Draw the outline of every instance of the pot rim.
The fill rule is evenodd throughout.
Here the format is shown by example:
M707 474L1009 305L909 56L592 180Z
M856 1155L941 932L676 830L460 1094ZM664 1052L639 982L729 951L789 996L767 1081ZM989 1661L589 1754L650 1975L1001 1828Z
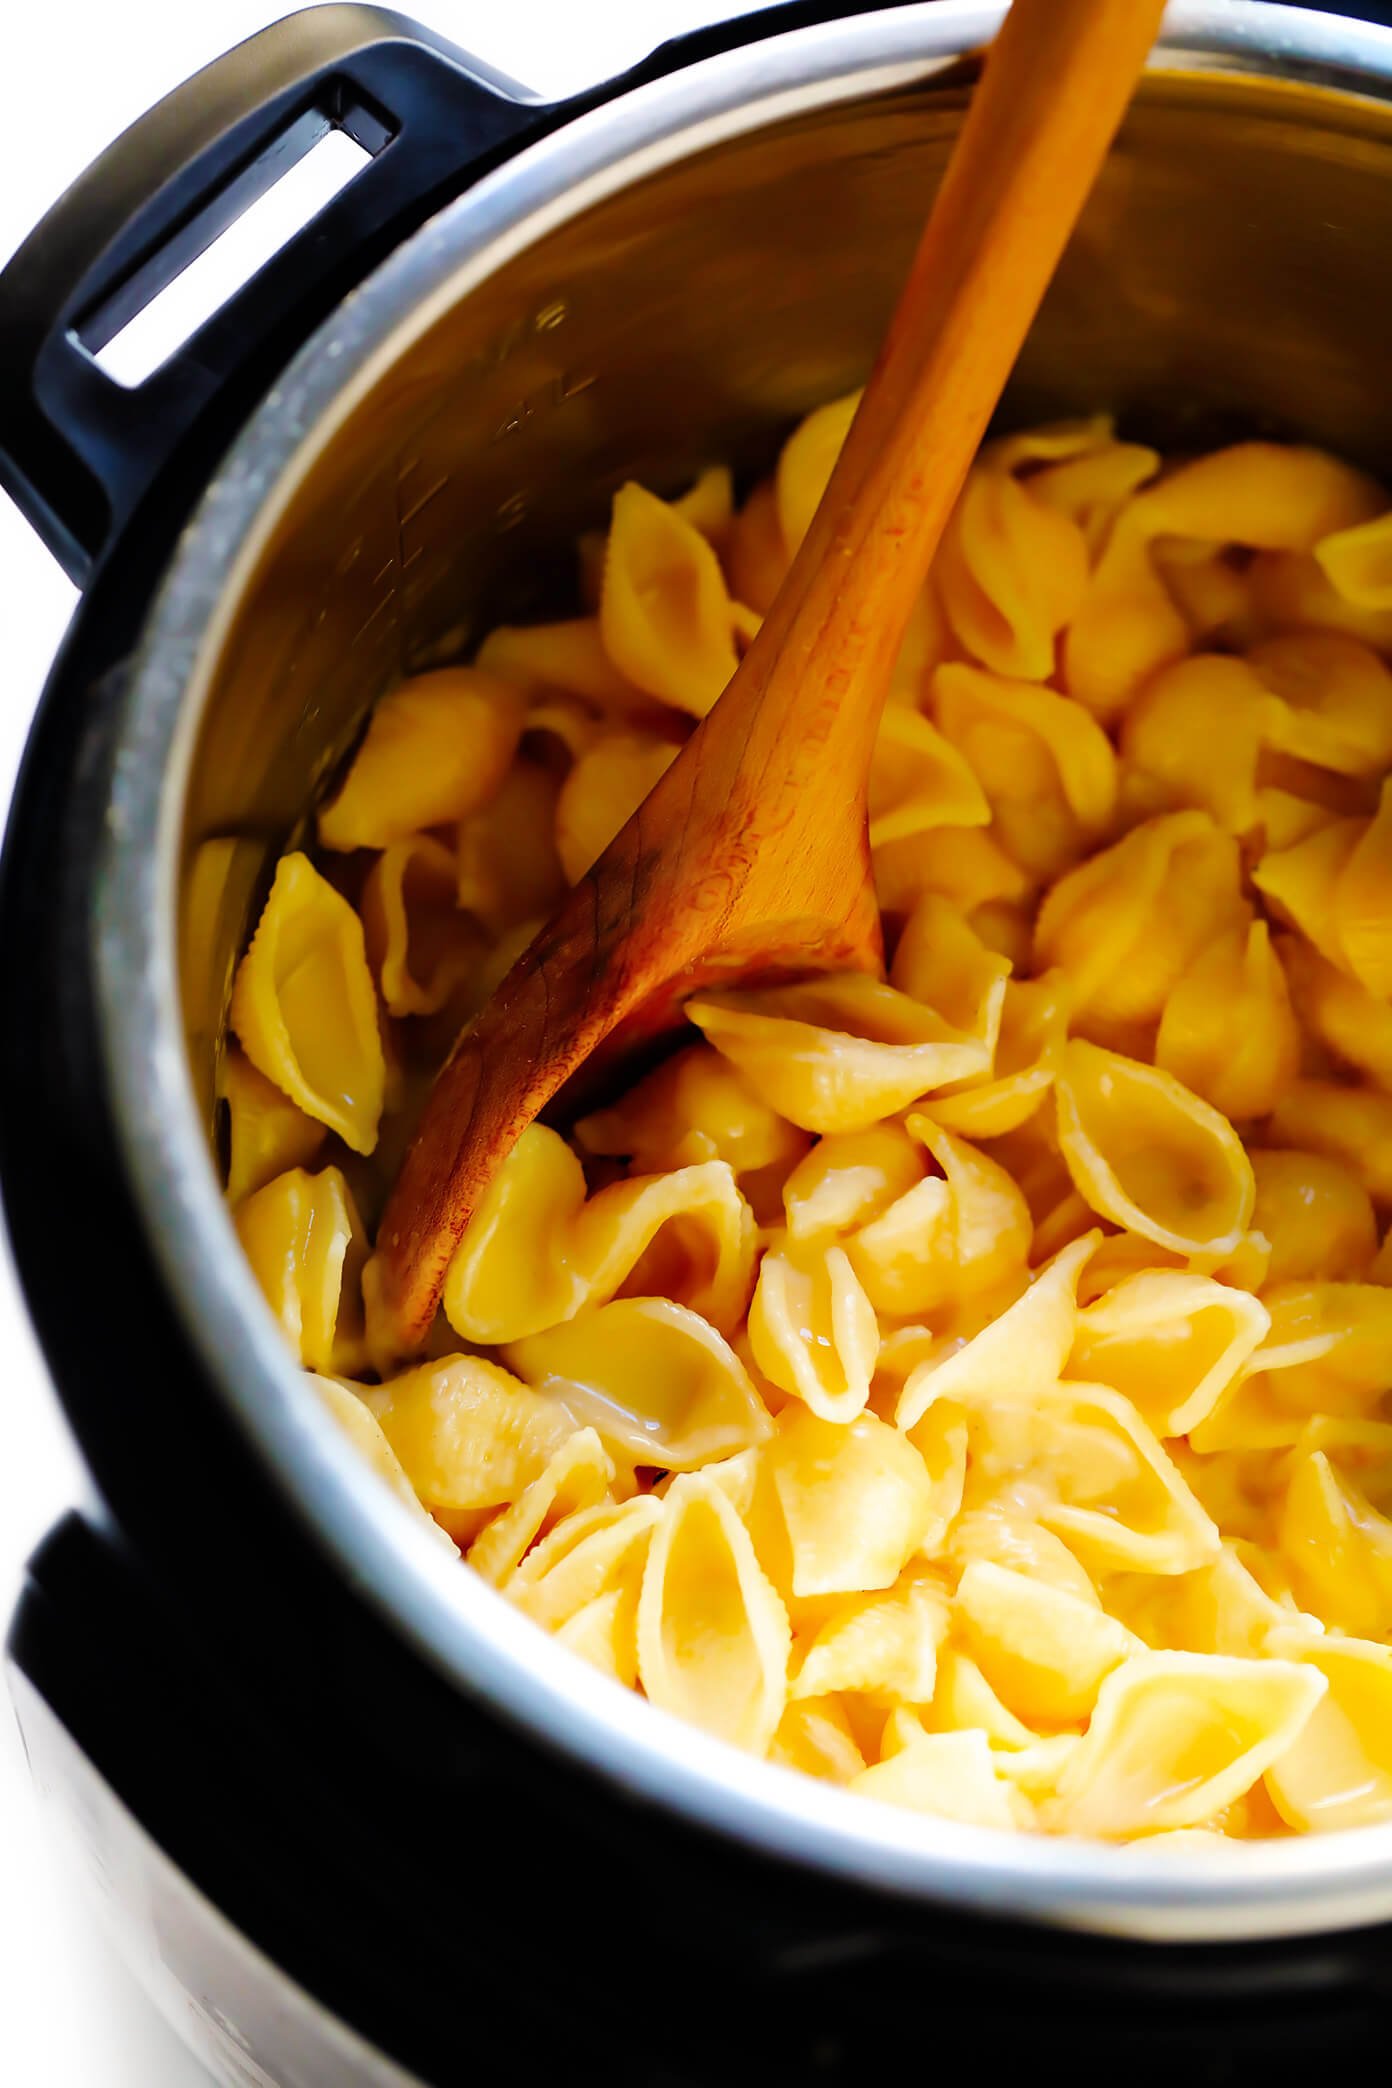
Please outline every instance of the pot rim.
M612 1685L431 1544L334 1426L290 1356L241 1252L206 1145L183 1041L174 928L182 812L200 718L235 600L301 476L374 381L449 306L519 250L645 174L784 117L920 81L988 39L1005 11L999 0L935 0L796 30L706 60L594 110L524 150L446 208L391 255L300 349L223 459L167 569L134 659L93 896L99 1039L120 1143L162 1275L207 1375L287 1498L354 1587L457 1687L552 1748L562 1748L632 1796L662 1805L755 1849L899 1896L1118 1936L1198 1942L1310 1934L1392 1917L1392 1825L1186 1854L993 1832L876 1805L745 1754ZM1255 0L1173 0L1157 52L1159 66L1340 85L1392 100L1392 31Z

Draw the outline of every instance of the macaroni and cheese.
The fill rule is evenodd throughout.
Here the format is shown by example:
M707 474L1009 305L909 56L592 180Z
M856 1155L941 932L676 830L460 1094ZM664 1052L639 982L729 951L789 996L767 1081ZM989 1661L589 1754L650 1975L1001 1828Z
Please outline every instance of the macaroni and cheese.
M981 452L898 660L868 790L889 971L697 994L677 1053L566 1135L538 1122L519 1139L462 1238L424 1354L384 1350L372 1311L371 1227L434 1068L567 887L583 876L719 697L808 524L856 405L848 398L814 412L742 505L719 466L674 502L627 484L603 537L580 545L581 616L492 632L471 661L409 678L383 696L308 849L283 856L235 980L223 1077L234 1223L272 1311L327 1406L436 1541L615 1682L746 1750L876 1799L992 1829L1106 1837L1258 1838L1392 1818L1392 774L1392 512L1376 482L1319 451L1255 441L1179 462L1118 436L1104 417L1005 437Z

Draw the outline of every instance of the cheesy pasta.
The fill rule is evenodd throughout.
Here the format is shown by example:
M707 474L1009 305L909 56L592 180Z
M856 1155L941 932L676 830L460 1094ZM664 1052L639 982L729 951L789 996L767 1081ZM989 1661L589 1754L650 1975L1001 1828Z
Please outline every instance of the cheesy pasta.
M1257 442L1170 462L1096 418L994 440L975 463L903 645L869 778L870 835L889 969L699 993L675 1055L567 1133L537 1123L517 1141L462 1237L423 1353L393 1354L375 1312L370 1233L435 1068L562 893L584 875L721 694L809 523L855 409L854 395L811 414L742 503L719 466L676 501L630 483L615 495L607 535L581 544L581 616L489 634L471 661L404 680L381 699L307 846L282 858L233 986L222 1078L234 1223L271 1310L327 1408L435 1540L615 1683L775 1764L911 1810L997 1831L1213 1844L1392 1820L1392 670L1392 510L1371 479L1319 451Z

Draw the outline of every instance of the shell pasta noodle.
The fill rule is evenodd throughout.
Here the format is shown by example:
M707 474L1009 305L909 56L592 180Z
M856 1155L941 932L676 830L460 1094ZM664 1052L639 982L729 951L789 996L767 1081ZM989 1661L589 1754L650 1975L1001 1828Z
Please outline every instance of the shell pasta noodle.
M439 1549L619 1687L782 1770L971 1829L1145 1843L1165 1853L1392 1820L1392 672L1380 648L1392 599L1392 505L1367 475L1315 450L1258 442L1168 459L1098 417L997 438L975 463L896 664L869 782L870 837L887 971L740 983L694 995L675 1052L589 1117L524 1131L464 1231L421 1354L384 1350L374 1309L373 1228L429 1084L456 1037L716 703L805 533L857 405L854 394L810 414L765 482L742 490L716 461L689 491L625 485L580 552L579 614L486 633L467 660L404 679L383 695L301 844L281 857L232 987L223 1070L230 1206L250 1266L310 1389Z

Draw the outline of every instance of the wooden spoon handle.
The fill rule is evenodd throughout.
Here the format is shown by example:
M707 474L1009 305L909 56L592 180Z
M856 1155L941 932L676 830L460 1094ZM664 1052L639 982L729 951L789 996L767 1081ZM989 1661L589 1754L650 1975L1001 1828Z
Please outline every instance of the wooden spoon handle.
M1016 0L979 86L885 344L822 504L759 635L728 689L646 801L523 958L444 1066L383 1217L376 1268L383 1340L408 1353L429 1324L450 1257L481 1192L518 1135L566 1079L620 1024L650 1027L715 967L727 977L774 959L807 968L875 964L879 945L866 835L866 781L879 716L908 617L976 449L1144 61L1162 13L1162 0Z
M709 723L746 740L749 772L801 799L810 786L865 775L890 672L912 608L978 445L1113 136L1159 26L1165 0L1015 0L984 70L867 390L813 524L733 687Z

